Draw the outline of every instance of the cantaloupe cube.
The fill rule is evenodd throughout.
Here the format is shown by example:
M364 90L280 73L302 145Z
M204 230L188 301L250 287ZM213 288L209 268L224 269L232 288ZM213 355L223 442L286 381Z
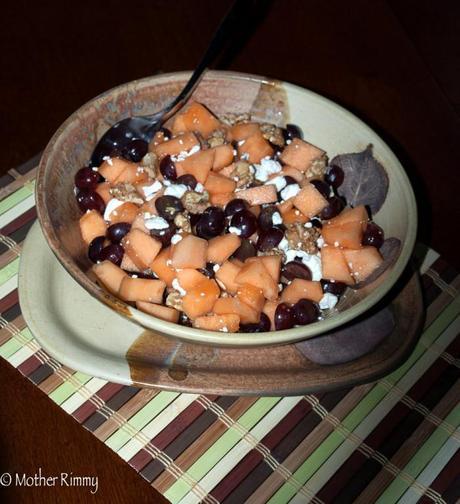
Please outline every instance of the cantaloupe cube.
M273 175L276 176L283 175L292 177L299 184L305 180L304 175L302 172L291 166L284 166L282 171L280 173Z
M274 155L274 151L267 140L263 136L260 131L257 133L252 135L244 140L244 144L238 145L238 154L241 159L245 159L250 163L259 163L265 157L270 157Z
M293 205L305 215L309 218L311 218L319 214L327 205L328 207L328 202L316 188L310 182L304 186L294 198L293 201Z
M232 140L237 141L245 140L252 135L260 133L260 124L252 122L246 123L240 123L236 124L230 128L229 134L230 134Z
M270 330L275 330L274 319L274 315L277 307L279 303L279 299L275 299L277 300L270 301L266 301L262 311L265 315L266 314L270 321Z
M114 157L108 159L101 164L98 169L99 174L103 176L108 183L113 184L119 175L128 167L133 166L138 166L133 163L125 159L121 158Z
M143 184L148 181L149 177L146 171L140 166L136 164L132 164L124 169L118 176L113 183L114 185L122 183L139 184Z
M277 205L279 211L283 216L293 208L293 199L295 198L289 198L289 199L282 202Z
M343 249L343 254L352 275L357 283L363 281L381 265L383 261L382 256L376 248L371 246L367 246L357 250Z
M259 205L276 202L278 198L277 197L276 187L273 185L263 185L259 186L250 188L239 191L235 194L238 198L246 200L251 205Z
M281 295L281 302L293 304L298 302L301 299L308 299L318 303L323 296L323 290L319 281L312 281L296 278L284 289Z
M140 310L144 312L166 321L170 322L177 323L179 319L179 311L171 307L166 306L142 301L136 301L136 307Z
M110 213L109 218L111 224L122 222L126 222L131 224L136 218L139 211L139 207L135 204L131 202L126 202L121 205L117 207Z
M366 208L362 205L352 208L347 208L342 211L339 215L332 219L327 222L328 225L341 225L346 224L352 222L357 222L361 223L363 232L364 232L367 226L368 220L368 214Z
M132 302L137 301L144 301L152 303L161 303L163 298L164 289L166 288L166 283L160 280L139 278L135 278L128 276L123 278L119 289L119 297L124 300Z
M319 159L326 153L323 150L305 141L295 137L290 144L286 146L281 155L280 158L283 163L289 166L293 167L302 172L304 172L310 167L311 163L317 159Z
M215 274L215 276L219 283L223 285L226 291L232 294L236 294L239 284L235 280L236 275L239 273L242 267L242 263L241 265L236 264L236 261L225 261Z
M141 209L138 209L138 213L133 221L132 221L131 225L131 229L138 229L143 232L147 234L149 234L149 229L145 226L145 222L144 213L139 210Z
M193 327L206 330L228 332L237 332L239 328L240 320L239 316L235 314L222 314L220 315L212 314L207 316L197 317L193 322Z
M232 175L235 169L235 163L231 163L231 164L219 170L219 174L227 177L232 178Z
M255 215L257 218L260 214L261 210L261 206L259 205L252 205L249 207L249 211Z
M218 129L223 126L218 119L203 105L197 102L191 102L188 106L185 111L177 115L174 120L171 130L174 135L184 132L193 131L199 132L203 137L207 138L214 130Z
M220 294L220 290L216 282L211 279L206 279L193 288L188 291L183 298L183 302L182 309L191 320L211 312L214 305Z
M196 136L191 132L187 132L165 142L164 142L152 147L153 151L160 159L166 155L175 156L185 151L186 152L190 150L195 147L200 147L200 143Z
M215 154L212 169L218 171L232 164L234 159L234 150L232 144L223 144L225 145L216 146L210 150L214 150Z
M140 208L140 211L144 213L149 213L152 215L158 215L158 211L155 205L156 200L165 194L163 189L162 189L155 194L152 198L147 201L146 200Z
M182 289L188 291L193 288L201 282L207 279L206 276L195 269L189 268L185 268L177 271L177 279Z
M299 210L293 208L293 209L290 210L282 214L283 222L283 223L287 225L295 223L305 223L309 221L309 218L306 216Z
M94 238L101 236L105 236L106 232L107 226L103 218L99 212L95 210L90 210L80 217L79 223L80 229L81 234L84 242L89 245Z
M137 266L142 270L147 269L152 263L162 248L162 244L150 236L138 229L131 229L123 239L122 244L126 252Z
M130 258L128 254L124 254L120 265L121 266L119 267L125 271L136 273L142 272L141 271Z
M347 222L342 225L335 225L325 224L322 229L322 235L326 243L332 246L339 246L354 249L360 249L363 235L362 223L359 221L353 221L351 222Z
M176 271L171 267L170 263L171 259L170 257L171 251L170 247L169 247L162 250L155 258L150 265L150 268L158 277L160 279L166 283L168 287L172 287L172 282L176 277Z
M273 279L261 260L248 262L248 260L235 278L236 282L241 285L247 283L259 288L263 291L265 297L270 300L276 299L278 296L278 285Z
M226 297L217 299L213 307L213 312L217 314L235 314L239 316L241 323L245 324L248 323L254 323L258 322L259 318L259 312L237 298L230 297Z
M345 258L341 249L329 246L321 248L322 276L325 279L333 280L344 283L348 285L353 285L354 281L351 275Z
M262 290L259 288L249 284L244 284L239 286L237 291L236 298L240 300L243 303L249 306L255 310L259 313L261 312L264 306L265 302L265 298Z
M206 181L204 185L205 189L211 194L226 193L231 193L235 190L236 186L236 182L228 177L221 175L217 173L210 172L207 177Z
M221 264L225 261L240 247L241 243L241 239L235 234L230 233L224 235L215 237L208 241L207 258L207 262L213 262L211 263Z
M98 184L95 190L103 200L106 205L112 198L112 196L110 192L111 184L108 182L103 182Z
M198 182L204 184L213 165L215 153L212 149L200 151L190 156L186 157L183 161L179 161L175 163L176 167L177 175L180 176L184 174L192 174Z
M129 276L123 270L110 261L106 260L92 266L92 270L96 276L98 280L107 290L113 294L118 294L118 293L122 280Z
M228 193L220 193L210 194L210 201L211 205L216 206L218 206L224 208L231 200L235 198L235 194L232 192Z
M193 235L187 235L174 246L171 256L172 266L175 268L190 268L197 269L204 268L206 264L207 252L208 244L207 240L198 237Z
M261 261L274 281L278 284L280 279L281 261L282 259L280 255L268 255L266 256L250 257L244 262L247 263Z

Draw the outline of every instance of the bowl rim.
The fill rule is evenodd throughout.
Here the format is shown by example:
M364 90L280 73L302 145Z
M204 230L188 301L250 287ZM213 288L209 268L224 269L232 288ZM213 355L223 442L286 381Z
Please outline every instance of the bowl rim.
M402 165L386 142L369 126L354 114L335 102L315 92L288 82L257 75L231 71L212 70L205 73L204 80L215 79L253 81L273 85L282 85L286 90L306 95L353 122L358 122L361 128L371 136L376 137L387 152L399 176L399 181L408 209L408 231L398 257L392 266L386 279L364 298L355 305L331 317L309 325L285 330L256 333L239 333L208 331L192 328L163 320L147 314L127 304L97 285L79 268L69 254L64 251L55 231L48 214L45 194L43 189L46 175L46 169L55 144L66 129L85 110L99 104L115 92L119 92L144 84L160 84L164 82L187 80L192 75L190 71L173 72L150 76L120 84L98 95L85 103L70 115L59 127L49 141L42 155L37 172L35 192L38 219L47 242L56 257L71 276L90 294L122 315L149 330L157 330L168 336L195 343L235 347L286 344L321 335L347 323L367 311L385 296L401 275L407 264L414 248L417 231L417 209L415 196L408 177Z

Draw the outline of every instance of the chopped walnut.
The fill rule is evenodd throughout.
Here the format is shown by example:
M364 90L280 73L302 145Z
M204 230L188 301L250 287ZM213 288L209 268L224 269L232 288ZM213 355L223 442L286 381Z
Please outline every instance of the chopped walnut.
M224 130L220 129L215 129L211 134L209 138L208 136L207 142L209 147L211 148L219 146L224 144L226 139L226 133Z
M229 177L237 181L237 188L241 188L249 186L254 180L254 175L253 170L248 162L244 161L237 161L234 166L234 168Z
M307 180L318 179L323 180L326 169L327 159L326 155L321 156L321 157L314 160L306 171L305 176Z
M260 124L260 128L264 138L273 144L282 147L286 144L285 143L281 128L278 127L273 124L267 123Z
M310 254L315 254L318 252L317 241L321 234L318 228L314 227L309 228L305 228L303 224L299 223L288 225L285 236L289 244L289 248L295 250L302 250Z
M237 114L233 113L229 113L223 115L219 118L222 122L228 125L232 126L238 123L243 123L250 122L251 118L250 114L246 113Z
M167 295L165 302L166 306L168 306L174 308L178 310L182 310L183 299L182 298L179 292L178 292L174 290Z
M174 224L181 230L188 233L191 233L191 227L190 222L186 215L183 214L183 213L179 213L175 216L174 220Z
M209 194L204 190L202 194L195 191L186 191L182 197L181 201L185 209L191 213L198 214L203 212L209 205Z
M148 175L150 177L153 179L156 179L158 172L158 158L154 152L148 152L142 159L141 166Z
M128 183L121 183L109 189L110 194L115 198L121 201L134 203L138 205L143 205L144 201L139 195L136 190L136 189L132 184Z

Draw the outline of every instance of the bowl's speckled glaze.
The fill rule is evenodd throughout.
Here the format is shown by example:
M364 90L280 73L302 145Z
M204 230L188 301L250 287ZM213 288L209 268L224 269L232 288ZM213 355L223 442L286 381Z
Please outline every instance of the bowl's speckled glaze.
M194 99L203 103L218 115L233 112L250 112L255 119L283 125L287 122L298 124L302 129L307 140L326 150L329 158L341 153L362 151L368 144L372 144L374 155L384 166L389 178L389 190L384 205L374 217L375 221L384 228L386 235L398 238L402 244L398 258L391 268L369 286L349 293L339 305L339 312L324 320L307 326L281 331L254 334L213 332L194 329L163 321L139 311L108 293L96 284L90 270L91 265L86 255L86 248L80 237L78 221L81 214L74 197L74 175L79 168L86 165L98 139L114 123L127 116L149 114L161 109L175 96L189 77L189 73L166 74L131 82L108 91L84 105L67 119L54 135L45 150L39 166L36 190L38 217L48 244L64 267L91 295L137 323L160 334L198 343L238 346L277 344L288 343L319 335L343 324L366 311L384 296L394 284L407 264L415 242L417 219L414 194L404 170L390 149L373 130L345 109L314 93L290 84L272 81L261 77L244 74L212 71L207 73L194 94Z

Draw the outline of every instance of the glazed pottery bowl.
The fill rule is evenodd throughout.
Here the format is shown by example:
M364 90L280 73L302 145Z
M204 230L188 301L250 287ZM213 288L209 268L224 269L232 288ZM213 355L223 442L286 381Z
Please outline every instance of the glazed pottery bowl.
M86 165L98 140L109 127L121 119L129 116L150 114L161 109L180 91L190 74L185 72L161 75L131 82L112 89L85 104L65 121L52 138L45 150L39 166L36 189L38 216L45 238L59 261L73 278L86 289L88 293L137 324L160 334L197 343L238 346L285 344L323 334L344 324L367 311L385 295L394 284L406 266L414 246L417 222L415 198L404 169L390 149L374 131L352 114L324 97L291 84L245 74L212 71L207 73L194 93L194 99L205 104L217 114L250 112L254 120L279 124L294 123L302 128L306 140L325 149L330 159L339 154L361 152L371 143L375 159L384 167L389 184L386 200L372 219L385 230L385 236L399 239L400 245L389 268L375 281L358 290L349 290L331 316L313 324L287 330L250 334L205 331L167 322L140 311L111 295L97 284L90 270L91 264L87 257L87 249L81 238L78 223L81 213L74 198L74 175L79 168Z

